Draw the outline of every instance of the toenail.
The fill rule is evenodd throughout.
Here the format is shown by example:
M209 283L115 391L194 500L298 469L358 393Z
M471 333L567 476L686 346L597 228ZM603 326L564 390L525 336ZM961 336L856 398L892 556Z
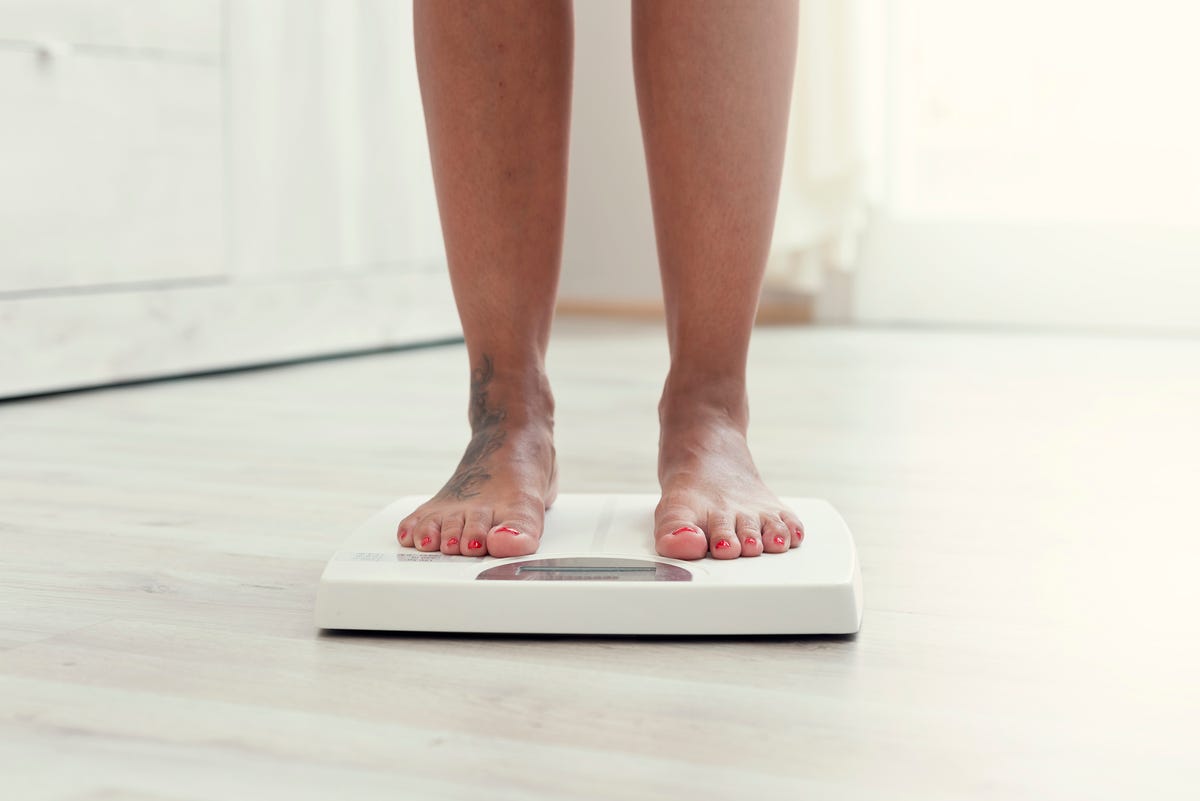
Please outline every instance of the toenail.
M777 545L782 545L786 544L786 539L782 536L777 536L773 539Z
M421 546L429 546L432 541L431 537L427 536L421 540Z
M804 537L804 533L803 529L797 529L795 532L797 539L802 542Z
M446 545L451 547L457 545L459 541L457 538L449 538Z
M514 529L510 527L504 526L496 529L496 533L503 532L509 532L515 536L520 536L521 532Z
M468 544L468 548L473 549L477 549L482 547L482 543L476 539L472 539Z
M714 548L719 549L726 549L732 546L728 540L719 540L714 544Z
M689 526L684 526L672 532L671 531L671 535L677 535L684 532L694 533L698 534L699 532L696 528Z
M745 544L750 545L752 545L756 543L756 539L753 537L749 537L745 538Z

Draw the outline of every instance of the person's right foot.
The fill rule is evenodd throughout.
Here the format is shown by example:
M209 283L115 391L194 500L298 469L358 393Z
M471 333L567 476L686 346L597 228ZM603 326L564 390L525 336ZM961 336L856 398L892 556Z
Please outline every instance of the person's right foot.
M557 495L557 480L553 432L553 400L544 374L498 375L491 358L485 355L481 366L472 371L470 415L472 438L453 476L437 494L398 523L397 536L401 545L424 551L467 556L515 556L531 554L538 550L545 514Z

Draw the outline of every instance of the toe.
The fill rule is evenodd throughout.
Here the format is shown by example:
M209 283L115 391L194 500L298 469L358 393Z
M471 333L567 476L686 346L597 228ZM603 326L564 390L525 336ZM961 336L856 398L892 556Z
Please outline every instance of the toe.
M397 538L400 544L405 547L413 547L413 542L412 531L417 522L417 517L414 515L409 515L398 524L397 533Z
M460 553L464 556L487 556L487 535L492 522L492 511L488 509L480 509L469 512L459 541Z
M778 515L767 514L760 517L764 550L769 553L778 553L786 551L791 547L791 533Z
M708 524L707 528L710 540L710 552L714 559L729 559L738 557L741 552L741 545L735 531L735 521L733 516L725 513L713 513L708 516Z
M708 539L697 522L698 516L691 510L685 507L663 507L661 503L656 513L655 540L657 553L662 556L679 559L692 560L703 558L709 549Z
M489 531L487 537L487 549L491 555L501 557L522 556L536 552L540 539L544 517L544 506L539 499L522 499L511 507L496 511L496 524Z
M412 539L415 547L421 551L434 551L440 549L440 535L441 517L437 515L428 515L420 520L412 529Z
M741 548L741 556L750 557L761 555L763 551L761 525L759 520L748 515L738 515L736 521L736 532Z
M456 555L460 553L460 544L465 524L465 516L460 513L446 516L442 521L440 534L441 544L441 552Z
M783 510L780 514L781 520L787 527L791 533L790 540L790 547L796 547L803 541L804 535L804 528L802 523L798 517L789 510Z
M527 523L520 523L514 521L494 526L487 534L487 545L488 551L492 556L507 557L528 555L536 552L539 541L538 536L528 533L534 528Z

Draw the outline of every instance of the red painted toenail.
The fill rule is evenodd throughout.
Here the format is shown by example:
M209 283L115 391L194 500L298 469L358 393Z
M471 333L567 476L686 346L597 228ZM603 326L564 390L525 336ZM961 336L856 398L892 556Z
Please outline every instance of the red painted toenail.
M796 538L797 536L798 541L802 542L804 537L804 533L803 529L797 529L795 532Z
M496 533L503 532L509 532L515 536L520 536L522 533L510 527L504 526L496 529Z
M689 526L684 526L672 532L671 531L671 535L677 535L685 532L698 534L699 532L696 528Z
M750 545L752 545L756 543L756 539L753 537L749 537L745 538L745 544Z
M427 536L421 540L421 546L428 546L432 542L431 537Z
M714 548L719 549L726 549L732 546L728 540L719 540L714 543Z
M403 539L408 535L408 530L404 528L400 528L398 532L398 538Z
M452 547L458 544L459 540L456 538L451 538L446 542L447 546Z
M478 540L474 539L468 543L468 548L473 549L478 549L482 547L482 543Z
M786 545L786 539L782 536L777 536L773 539L777 545Z

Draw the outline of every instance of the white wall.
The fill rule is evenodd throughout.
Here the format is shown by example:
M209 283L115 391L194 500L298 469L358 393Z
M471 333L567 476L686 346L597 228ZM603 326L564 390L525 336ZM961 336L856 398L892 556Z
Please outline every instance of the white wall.
M610 302L641 304L662 302L648 183L634 91L629 3L600 0L576 0L575 71L564 264L560 285L560 298L565 301Z
M661 291L647 177L633 80L630 3L604 0L576 0L576 55L571 153L564 266L560 295L563 301L602 307L661 306ZM858 136L857 39L861 23L852 0L805 0L801 7L795 88L767 285L792 294L817 290L829 265L843 266L853 259L853 247L860 234L863 196Z

